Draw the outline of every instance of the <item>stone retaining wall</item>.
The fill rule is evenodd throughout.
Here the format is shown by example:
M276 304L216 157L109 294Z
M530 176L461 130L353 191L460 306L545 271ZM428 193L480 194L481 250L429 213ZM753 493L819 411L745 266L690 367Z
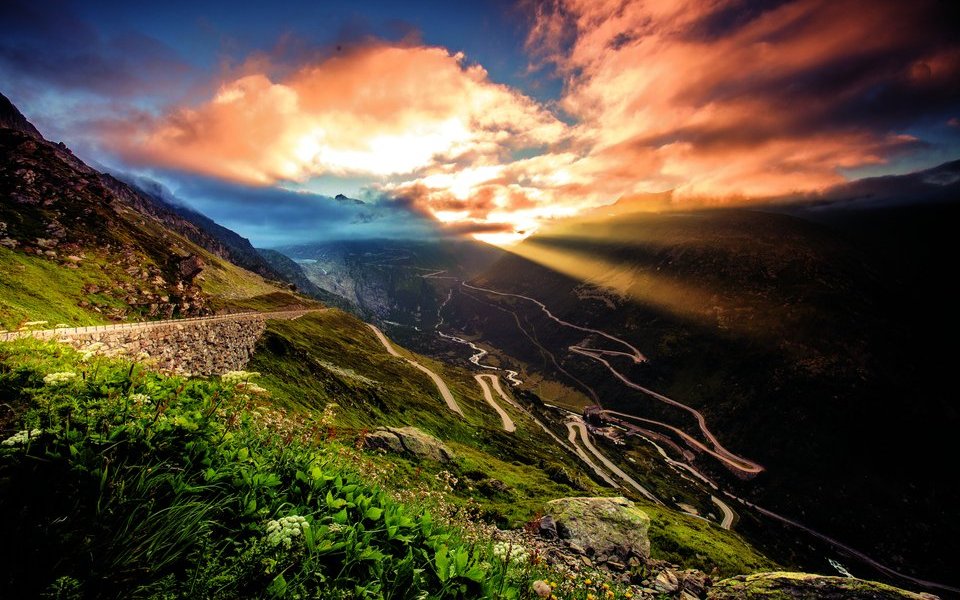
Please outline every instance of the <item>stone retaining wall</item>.
M244 313L187 319L34 331L13 332L0 336L0 341L29 337L60 340L82 351L95 351L107 356L120 356L145 363L159 371L184 375L212 375L234 370L241 370L246 366L258 340L263 333L268 319L293 319L312 311L300 310L265 313Z

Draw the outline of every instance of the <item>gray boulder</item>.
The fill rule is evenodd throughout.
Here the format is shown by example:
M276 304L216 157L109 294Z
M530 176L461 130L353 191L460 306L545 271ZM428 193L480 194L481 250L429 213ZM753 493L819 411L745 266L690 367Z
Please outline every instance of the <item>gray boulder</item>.
M644 512L635 507L634 503L622 497L574 497L554 500L548 503L546 510L555 522L559 537L571 544L584 549L587 554L603 560L617 559L624 563L633 556L646 561L650 555L650 543L647 535L650 519Z
M454 455L440 440L414 427L395 428L387 427L379 428L366 436L364 442L365 448L383 450L398 454L406 454L413 457L442 463L451 461Z

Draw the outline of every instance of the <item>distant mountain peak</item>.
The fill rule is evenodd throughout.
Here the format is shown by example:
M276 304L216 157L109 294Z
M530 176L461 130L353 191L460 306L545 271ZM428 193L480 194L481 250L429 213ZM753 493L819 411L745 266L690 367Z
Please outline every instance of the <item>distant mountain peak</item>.
M0 127L17 130L39 139L43 139L41 134L36 128L19 110L7 97L0 93Z

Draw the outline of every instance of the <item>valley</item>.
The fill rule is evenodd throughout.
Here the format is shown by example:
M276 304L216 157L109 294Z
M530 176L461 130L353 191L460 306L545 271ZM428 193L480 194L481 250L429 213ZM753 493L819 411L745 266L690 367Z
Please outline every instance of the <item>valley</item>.
M960 594L951 559L960 535L948 509L960 500L948 457L958 414L945 393L949 359L936 343L959 324L938 281L951 267L948 228L958 210L951 204L852 214L846 206L652 213L624 206L557 220L513 247L495 247L458 235L327 240L265 249L178 202L160 185L104 174L45 138L0 96L0 327L0 429L0 522L28 547L1 572L0 591L31 598L76 583L90 597L121 597L128 589L151 599L203 588L202 597L298 596L330 588L342 597L388 597L395 588L427 597L528 599L558 578L568 597L711 599L767 579L866 598L922 598L889 585L949 595ZM929 243L915 254L883 244L893 221ZM581 519L596 520L582 545L575 532ZM514 544L534 559L511 562ZM563 504L587 513L563 514Z
M577 229L581 247L597 251L591 264L594 282L571 276L587 269L578 253L572 263L556 262L556 252L571 245L564 228L527 242L485 269L452 271L449 264L410 261L408 255L391 262L391 279L403 272L420 293L386 294L381 321L397 337L426 353L507 375L514 390L569 389L558 396L542 396L550 421L568 429L556 432L601 483L710 518L723 527L734 527L782 560L795 561L807 568L830 568L829 560L875 577L951 592L947 565L930 567L948 582L939 583L913 570L905 556L885 561L886 535L852 528L841 503L827 505L795 494L815 481L845 481L855 459L837 448L827 454L826 444L837 445L819 434L809 452L819 466L832 455L847 467L816 473L784 463L780 452L751 441L744 424L732 425L740 397L763 394L744 385L748 380L798 398L825 384L830 394L849 384L854 398L877 391L866 392L861 373L865 367L838 362L852 349L831 348L831 340L797 337L814 304L834 327L867 332L866 320L885 318L877 304L868 305L884 284L848 276L853 270L874 274L886 264L875 256L853 259L871 261L874 267L821 262L841 249L850 256L849 241L808 221L793 221L780 215L715 212L676 218L635 216L616 225L623 231L641 231L654 245L613 247L598 236L609 236L612 225L601 220L566 228ZM712 307L697 308L702 292L685 296L676 314L663 313L659 300L619 275L609 275L603 265L618 264L637 258L672 256L658 267L681 273L705 252L693 236L727 237L725 252L753 254L736 268L766 269L771 287L745 287L734 293L728 281L716 289ZM770 230L798 244L793 258L762 255L771 246L752 247L742 227L751 227L760 240ZM576 421L564 423L568 410L579 415L590 404L602 409L589 415L582 429L618 445L613 455L586 444ZM651 455L657 475L631 472L626 447ZM796 419L803 403L774 417L769 408L760 408L765 425L754 430L769 441L770 424L786 417ZM800 289L794 268L819 271L816 288ZM633 267L633 281L650 282L650 294L676 293ZM780 351L793 367L770 362L770 341L774 336L784 336ZM728 277L734 264L720 254L707 259L713 272ZM656 491L645 482L668 474L670 492ZM821 307L829 299L862 295L825 312ZM713 369L696 358L694 350L720 358ZM788 444L800 430L779 432L777 444ZM363 277L376 279L383 264L373 264ZM952 534L942 530L936 543L949 544ZM675 380L671 372L682 365L689 373ZM938 485L946 494L956 489L949 481ZM713 284L715 274L701 280L700 287ZM834 427L817 424L815 431L831 432ZM617 256L621 263L602 262L604 256ZM859 465L885 464L863 457ZM877 364L888 359L878 354L868 359ZM848 343L872 332L843 337ZM678 380L703 382L694 389ZM835 493L851 494L841 482ZM945 456L941 451L928 450L926 456ZM616 234L613 239L629 239L633 234Z

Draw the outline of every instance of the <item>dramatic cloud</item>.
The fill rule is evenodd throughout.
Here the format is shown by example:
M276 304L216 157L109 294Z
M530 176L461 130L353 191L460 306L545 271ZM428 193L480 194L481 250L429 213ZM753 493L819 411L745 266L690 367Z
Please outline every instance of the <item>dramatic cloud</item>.
M615 182L622 194L674 189L674 197L753 198L820 188L843 181L842 170L877 164L921 143L908 129L957 105L960 96L960 50L944 3L921 1L798 0L791 2L752 2L743 0L685 1L557 0L535 4L535 21L527 44L538 59L554 66L569 82L560 106L579 121L575 136L590 148L583 166L595 173L613 173L613 179L597 178L597 183Z
M125 131L114 141L128 159L186 169L252 184L269 184L284 180L301 180L320 174L385 176L402 174L466 157L475 162L494 162L508 150L557 142L565 132L563 124L524 95L488 80L486 71L479 65L466 65L463 55L433 47L376 44L365 46L305 67L281 81L273 81L267 73L253 73L224 83L211 101L198 107L177 109L142 131Z
M113 120L100 113L85 120L103 149L129 168L159 169L223 182L241 196L272 198L266 190L277 187L308 189L318 181L344 181L348 192L363 189L423 224L431 219L442 233L464 232L498 244L522 239L547 221L582 213L623 199L655 209L773 201L795 193L814 195L857 176L884 174L923 167L955 157L960 141L960 45L953 26L959 16L954 3L931 0L708 0L526 0L529 23L527 80L530 91L563 80L553 101L536 100L519 89L496 82L472 58L411 36L392 42L355 35L339 46L287 43L247 49L223 62L219 74L156 102L118 101ZM130 89L163 87L185 69L173 52L146 35L106 35L65 15L45 18L14 2L6 12L11 23L27 32L0 41L0 72L20 66L18 80L45 80L62 87L101 93L114 81L121 97ZM282 192L283 204L306 197ZM315 219L317 232L330 230ZM51 39L64 38L64 51ZM311 199L304 210L319 210Z

